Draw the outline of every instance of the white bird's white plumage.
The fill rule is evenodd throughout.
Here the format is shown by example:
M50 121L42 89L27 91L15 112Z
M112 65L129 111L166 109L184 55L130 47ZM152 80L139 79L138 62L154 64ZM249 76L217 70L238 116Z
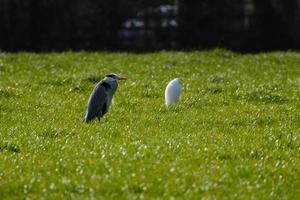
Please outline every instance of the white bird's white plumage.
M180 97L182 87L178 78L176 78L169 82L165 90L165 104L168 106L177 103Z

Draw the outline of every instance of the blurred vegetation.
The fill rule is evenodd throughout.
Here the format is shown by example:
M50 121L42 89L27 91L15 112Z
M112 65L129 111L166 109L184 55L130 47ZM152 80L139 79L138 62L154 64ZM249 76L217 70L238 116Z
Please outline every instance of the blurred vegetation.
M300 49L300 41L298 36L300 33L300 1L296 0L291 0L287 1L281 0L266 0L262 1L258 0L225 0L221 1L215 0L204 0L200 1L194 0L180 0L180 10L181 34L180 39L183 46L189 48L207 48L219 46L229 48L234 50L249 51L274 50L283 50L296 48Z
M298 36L300 32L299 22L300 22L299 0L267 0L263 1L255 0L226 0L222 1L212 0L180 0L176 1L170 0L154 0L150 1L142 0L87 0L83 1L77 0L5 0L0 0L0 49L5 51L30 50L37 51L60 50L78 50L82 49L89 50L113 50L120 49L120 44L118 38L118 31L125 20L131 17L135 17L139 11L163 4L172 4L177 1L179 8L178 21L179 27L176 48L183 49L202 49L214 47L222 47L242 51L253 51L279 49L300 49L300 40ZM161 45L159 49L165 49L170 47ZM247 10L247 4L254 7Z

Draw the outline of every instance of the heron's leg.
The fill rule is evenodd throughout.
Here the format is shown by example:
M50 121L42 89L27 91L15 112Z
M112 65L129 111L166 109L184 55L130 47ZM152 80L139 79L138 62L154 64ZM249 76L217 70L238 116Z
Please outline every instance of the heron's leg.
M100 119L102 115L101 111L100 111L97 116L98 121L100 122Z

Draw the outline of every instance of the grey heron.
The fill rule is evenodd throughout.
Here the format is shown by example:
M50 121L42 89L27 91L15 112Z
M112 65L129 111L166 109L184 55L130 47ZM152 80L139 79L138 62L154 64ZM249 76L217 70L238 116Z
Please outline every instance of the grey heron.
M165 104L168 106L174 104L178 101L180 96L181 90L182 87L178 78L176 78L169 82L165 90Z
M88 123L97 117L100 122L100 119L104 114L108 112L109 107L110 107L113 96L117 89L118 85L118 84L117 80L127 80L127 78L125 77L118 76L117 74L111 73L107 75L106 76L106 77L99 82L97 84L91 94L88 102L87 107L86 114L84 120L87 124Z

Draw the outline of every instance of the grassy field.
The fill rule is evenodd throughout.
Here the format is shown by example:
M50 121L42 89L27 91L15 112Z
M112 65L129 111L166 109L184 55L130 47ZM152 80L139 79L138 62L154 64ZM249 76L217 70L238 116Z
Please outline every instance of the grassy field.
M300 53L292 52L280 52L243 55L223 50L217 49L203 52L163 52L147 54L69 52L41 54L27 53L0 53L0 199L189 199L300 199ZM112 107L102 120L87 124L82 122L85 112L86 103L95 84L108 72L115 72L130 78L125 82L120 82ZM180 103L168 109L164 105L164 90L167 83L175 77L180 77L183 87Z

